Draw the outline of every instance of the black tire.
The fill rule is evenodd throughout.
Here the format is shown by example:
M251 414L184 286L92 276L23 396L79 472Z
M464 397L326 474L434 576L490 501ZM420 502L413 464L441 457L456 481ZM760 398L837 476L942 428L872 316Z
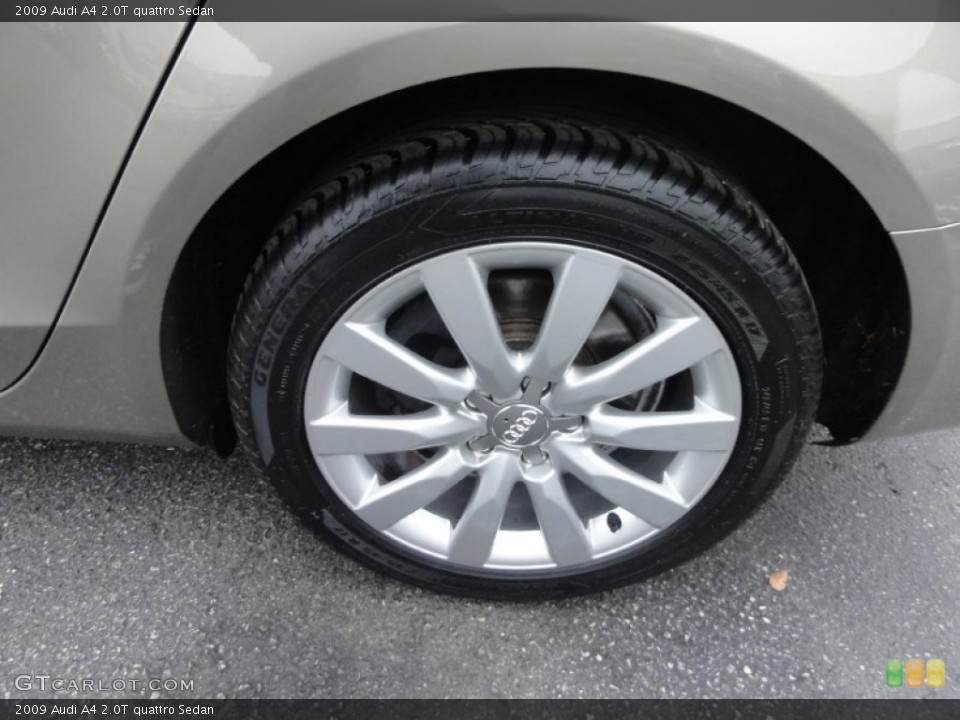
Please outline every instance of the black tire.
M541 118L464 123L417 133L347 166L310 190L277 228L250 274L234 319L228 368L231 404L242 448L269 476L290 504L336 546L377 570L434 590L489 598L534 599L586 593L630 583L672 567L705 549L738 525L790 468L807 434L818 403L821 378L821 348L815 309L798 265L770 219L735 184L701 162L649 139L609 127ZM532 232L563 242L603 249L658 272L694 297L721 329L734 355L743 388L743 419L736 447L723 473L705 497L675 525L628 553L581 573L534 572L523 577L461 571L415 554L368 528L340 501L321 476L305 439L302 407L305 378L315 351L338 316L367 290L403 268L441 251Z

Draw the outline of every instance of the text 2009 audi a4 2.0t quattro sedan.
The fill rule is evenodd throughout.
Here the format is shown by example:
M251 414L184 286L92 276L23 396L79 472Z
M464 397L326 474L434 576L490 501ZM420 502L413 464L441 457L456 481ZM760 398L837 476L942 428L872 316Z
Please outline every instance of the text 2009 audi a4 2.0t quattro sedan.
M788 471L815 420L840 444L956 425L960 417L960 26L950 23L872 24L392 23L168 24L13 24L0 29L0 428L3 434L209 445L224 453L238 448L268 475L295 511L338 547L379 570L442 591L501 598L534 598L586 592L636 581L691 557L731 530Z

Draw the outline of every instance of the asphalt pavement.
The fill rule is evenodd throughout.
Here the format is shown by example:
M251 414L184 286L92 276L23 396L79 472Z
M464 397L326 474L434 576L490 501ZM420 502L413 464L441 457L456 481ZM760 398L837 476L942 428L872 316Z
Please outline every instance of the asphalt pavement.
M206 452L130 445L0 439L0 697L510 697L960 697L960 432L944 432L843 448L807 447L791 476L745 525L703 556L645 583L592 597L536 604L500 604L444 597L383 578L330 549L290 516L270 486L239 457L224 461ZM942 689L888 689L883 664L894 658L941 658L946 662L947 683ZM767 575L782 568L790 574L782 593L770 588ZM165 691L162 682L183 683L187 690ZM83 679L109 689L83 692ZM57 678L66 691L40 690ZM144 687L149 680L161 680L159 691Z

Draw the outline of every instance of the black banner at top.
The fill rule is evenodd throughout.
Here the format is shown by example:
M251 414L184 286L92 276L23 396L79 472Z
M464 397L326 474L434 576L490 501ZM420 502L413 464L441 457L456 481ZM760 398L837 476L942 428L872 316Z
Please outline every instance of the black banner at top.
M142 22L199 20L222 22L245 21L583 21L651 21L690 20L713 21L738 20L776 21L911 21L960 20L960 0L338 0L207 0L203 2L168 0L111 0L107 2L35 0L21 3L3 3L0 7L0 21L107 21Z

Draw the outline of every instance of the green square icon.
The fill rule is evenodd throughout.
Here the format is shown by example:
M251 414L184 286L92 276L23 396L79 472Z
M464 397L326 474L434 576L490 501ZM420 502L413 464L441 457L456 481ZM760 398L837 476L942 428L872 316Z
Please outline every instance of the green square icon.
M885 668L886 680L887 687L899 687L903 685L904 677L904 666L902 660L887 660Z

